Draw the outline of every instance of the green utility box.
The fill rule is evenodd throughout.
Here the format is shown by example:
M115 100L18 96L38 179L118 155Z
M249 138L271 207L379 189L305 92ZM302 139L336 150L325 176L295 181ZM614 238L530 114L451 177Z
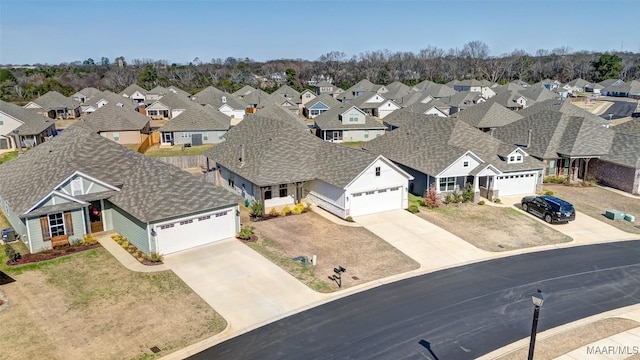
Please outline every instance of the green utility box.
M631 222L635 222L635 216L630 214L625 214L624 216L624 220Z
M606 217L612 220L623 220L624 218L624 213L620 211L616 210L606 210L604 214L605 216Z

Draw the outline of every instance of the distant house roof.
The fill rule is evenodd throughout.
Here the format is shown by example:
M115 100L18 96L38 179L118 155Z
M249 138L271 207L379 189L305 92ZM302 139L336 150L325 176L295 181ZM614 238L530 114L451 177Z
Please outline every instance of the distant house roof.
M167 86L167 90L171 92L182 96L189 97L191 96L191 94L175 86L172 85L168 87Z
M55 91L50 91L31 102L37 105L46 110L62 108L73 109L80 107L80 103L59 93Z
M194 101L202 105L208 104L218 109L226 104L233 109L236 110L246 109L247 105L245 101L233 95L218 89L212 86L210 86L193 95L192 98Z
M84 121L98 132L115 131L128 131L126 130L138 131L142 130L146 127L150 120L149 118L135 111L130 108L122 107L112 103L107 104L109 105L105 105L86 117L83 121Z
M360 129L385 129L385 126L382 125L361 110L354 106L350 105L343 105L338 107L334 107L314 118L314 121L317 127L323 130L337 130ZM340 115L353 107L365 115L365 123L363 124L343 123L339 118Z
M51 119L28 109L23 108L14 104L6 102L0 100L0 111L16 119L23 123L13 131L16 133L22 135L38 135L56 123Z
M531 86L526 89L522 91L519 91L519 93L527 98L537 102L556 99L558 98L558 95L550 91L543 87Z
M608 153L613 140L614 132L598 123L582 117L568 115L557 111L544 110L496 129L494 136L508 143L522 145L529 154L544 159L554 159L560 156L571 157L599 157ZM531 140L529 144L529 130L531 130Z
M295 102L299 102L301 93L287 85L283 85L272 93L272 98L275 94L275 96L279 95L287 99L291 99Z
M611 127L612 130L618 133L621 133L640 136L640 120L636 120L632 119L630 120Z
M122 91L121 90L120 95L128 97L130 96L137 91L141 93L142 94L146 94L148 90L146 90L137 84L136 85L135 83L130 85Z
M205 151L205 155L219 164L259 186L265 186L318 179L340 188L344 188L375 160L377 156L363 151L324 141L295 125L290 122L256 116L250 121L243 121L229 131L226 136L226 141ZM241 161L241 144L245 154Z
M474 127L479 128L485 128L500 127L523 118L521 115L495 102L486 102L469 107L466 111L461 112L458 116L460 120L464 121Z
M525 117L545 110L555 111L574 116L584 117L596 123L604 125L608 122L600 117L573 104L571 102L558 99L553 99L536 103L523 109L518 112L521 116Z
M331 108L342 105L341 104L341 103L330 95L328 94L323 94L321 95L316 97L305 104L304 107L308 109L312 108L313 106L321 102L327 106L327 107Z
M245 85L245 86L233 93L232 93L233 95L241 97L241 98L247 95L256 90L256 89L248 85Z
M413 119L408 119L403 126L382 136L362 144L361 148L376 154L380 154L393 161L427 174L434 176L440 173L466 153L470 151L485 161L478 166L483 168L491 164L502 172L544 168L544 164L538 160L526 155L522 163L508 163L504 157L517 148L517 146L505 143L473 127L461 120L422 115L414 115Z
M419 119L422 121L428 121L431 119L440 118L436 115L428 115L424 114L424 111L413 111L417 109L412 106L418 105L420 103L417 103L410 107L400 109L393 112L384 118L383 122L387 127L396 128L400 127L413 123L414 119Z
M229 129L231 118L209 105L204 106L185 100L190 104L184 107L185 111L176 116L170 120L163 126L157 130L161 132L190 131L224 131Z
M274 103L270 103L272 104L267 104L262 108L258 110L255 114L249 114L244 118L248 121L252 121L255 115L260 118L268 118L285 121L291 123L297 124L302 129L308 130L305 119L302 118L294 114L290 111Z
M319 82L315 85L316 88L323 87L334 87L334 85L324 80L323 80Z
M609 153L601 157L601 159L607 161L636 169L640 169L640 135L624 133L615 133Z
M207 210L225 207L237 204L240 199L231 193L191 175L176 167L150 158L129 149L95 133L93 129L82 122L78 122L68 128L59 135L21 155L17 158L0 166L0 191L2 197L19 216L24 214L46 196L57 186L77 171L122 189L113 193L109 201L133 216L141 222L152 222Z
M87 87L77 92L74 96L77 94L81 94L88 98L91 98L100 93L102 92L98 89L93 87Z

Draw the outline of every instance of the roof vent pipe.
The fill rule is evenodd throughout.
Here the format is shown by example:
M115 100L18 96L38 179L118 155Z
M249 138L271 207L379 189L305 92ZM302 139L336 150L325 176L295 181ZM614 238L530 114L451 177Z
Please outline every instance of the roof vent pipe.
M245 149L243 144L240 145L241 150L240 165L240 167L243 167L245 164Z
M532 135L533 131L532 129L528 129L528 133L527 148L530 148L531 147Z

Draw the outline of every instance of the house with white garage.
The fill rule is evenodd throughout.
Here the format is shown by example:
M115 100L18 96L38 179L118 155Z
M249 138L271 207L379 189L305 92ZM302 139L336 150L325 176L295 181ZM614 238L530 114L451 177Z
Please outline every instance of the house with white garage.
M0 206L11 225L28 248L33 253L81 240L83 235L111 230L127 237L130 242L147 254L153 252L167 254L232 237L239 231L239 197L202 180L178 168L144 156L97 134L86 123L79 122L69 127L58 136L0 166Z
M210 105L214 108L233 119L241 120L244 118L247 106L246 102L235 96L211 86L210 86L193 95L191 99L201 105Z
M206 151L205 155L215 167L220 182L226 188L242 196L247 200L261 202L267 210L292 205L304 200L309 201L343 219L349 216L357 216L399 209L408 208L408 183L413 177L386 158L359 150L322 141L295 123L272 118L260 117L258 113L230 130L226 136L226 141Z
M69 98L55 91L50 91L45 94L30 102L23 106L25 109L31 109L39 114L42 114L52 119L74 119L80 117L81 111L81 104L75 100Z
M340 107L341 103L328 94L322 94L309 101L303 105L303 115L307 118L312 119L329 110L334 107Z
M147 90L138 85L134 83L123 90L120 94L123 97L131 99L132 102L137 103L145 103L146 99Z
M462 192L467 184L471 184L476 198L483 197L493 200L501 196L532 194L541 189L545 164L529 155L521 147L502 142L460 120L423 115L415 115L404 122L399 128L371 141L361 145L362 149L389 159L413 177L409 185L409 192L422 197L432 184L439 194Z
M46 116L39 114L33 110L25 109L14 104L6 102L0 100L0 150L17 149L19 143L21 147L31 148L44 142L56 135L55 121Z
M351 142L368 141L384 134L386 127L378 122L363 111L355 106L344 105L339 107L335 107L321 114L314 118L314 122L316 129L316 136L326 141L335 142Z
M198 146L206 144L215 144L224 141L224 135L230 127L230 122L231 118L215 109L209 105L201 106L197 104L189 104L186 110L173 118L165 125L159 128L161 145L178 145L189 144L189 146Z

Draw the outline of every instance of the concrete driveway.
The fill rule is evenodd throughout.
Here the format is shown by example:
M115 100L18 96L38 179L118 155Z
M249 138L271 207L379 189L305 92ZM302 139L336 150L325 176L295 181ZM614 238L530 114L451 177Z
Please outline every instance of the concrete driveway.
M421 264L421 270L433 270L484 259L493 255L488 252L477 248L458 237L439 227L423 219L404 210L397 210L388 212L356 217L354 221L360 224Z
M528 215L560 232L573 238L571 245L596 243L610 241L628 240L639 238L636 234L628 233L608 224L601 220L589 216L576 210L576 219L566 224L548 224L541 219L531 214ZM517 197L506 197L502 199L504 206L512 206L522 211L519 206L522 196Z
M228 321L231 333L261 324L287 313L304 307L319 300L323 299L323 295L312 290L277 266L234 238L165 256L164 263L212 307Z

